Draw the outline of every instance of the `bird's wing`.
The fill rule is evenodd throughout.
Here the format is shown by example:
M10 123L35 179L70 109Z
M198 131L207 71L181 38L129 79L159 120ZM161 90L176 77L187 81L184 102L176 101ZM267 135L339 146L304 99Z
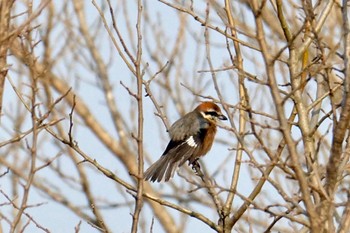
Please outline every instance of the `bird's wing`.
M168 145L163 154L163 156L167 156L171 161L179 163L178 164L178 166L180 166L186 162L188 160L190 160L190 162L194 162L196 156L200 156L198 153L202 147L203 139L204 136L206 132L206 129L201 129L194 135L187 136L187 137L182 140L171 140Z
M177 168L181 166L195 154L198 149L199 144L195 142L193 136L190 136L187 140L179 141L170 141L167 148L162 156L162 157L166 157L169 162L165 172L165 180L166 180L173 176Z
M178 120L170 127L169 132L171 139L172 140L177 141L181 141L185 140L190 136L196 135L200 130L208 127L208 123L205 121L201 122L199 119L202 117L197 116L198 113L191 112L186 115Z
M205 134L205 130L201 130L195 135L189 136L182 140L171 140L165 150L163 154L159 159L159 160L152 165L147 170L144 175L145 179L148 180L160 182L162 180L168 181L174 174L177 168L182 165L187 161L191 163L197 159L199 155L198 153L202 145L203 140L201 137Z
M172 177L174 176L176 169L189 159L197 149L194 144L191 140L185 141L175 141L171 140L168 145L165 151L158 161L157 161L148 168L144 174L145 179L153 182L155 181L159 182L164 179L164 181L168 181Z

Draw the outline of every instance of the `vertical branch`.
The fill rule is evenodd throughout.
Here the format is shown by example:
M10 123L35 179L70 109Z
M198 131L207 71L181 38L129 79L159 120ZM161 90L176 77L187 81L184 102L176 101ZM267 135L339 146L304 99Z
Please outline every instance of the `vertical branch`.
M298 115L299 127L303 136L304 150L305 157L311 177L312 183L320 190L324 191L319 177L315 162L315 147L312 133L313 127L313 122L317 122L318 114L312 116L311 124L308 115L308 111L304 103L302 96L307 80L308 71L306 70L308 65L309 51L306 49L299 55L293 34L292 34L283 12L283 5L281 0L277 0L276 3L277 7L278 17L286 39L287 41L290 54L289 61L290 78L292 86L294 105L292 112ZM306 1L304 7L305 14L307 15L305 24L304 39L305 40L309 38L311 34L312 20L314 19L313 14L310 10L312 6L310 1ZM317 192L313 192L314 199L318 203L319 197ZM301 55L301 72L299 72L298 67L300 57ZM318 90L317 95L322 94L321 90ZM315 109L321 107L320 103ZM299 77L297 76L301 73Z
M350 91L350 77L348 77L350 70L350 63L349 59L350 51L350 31L348 15L348 1L344 0L342 2L342 7L343 29L343 42L345 51L344 52L344 77L345 77L344 81L345 93L344 98L347 98Z
M330 157L327 166L326 180L326 184L325 188L329 196L329 200L324 202L322 208L328 214L328 221L331 221L334 211L335 211L333 202L337 187L338 179L340 172L339 170L342 159L343 151L343 143L349 126L350 116L350 94L349 96L350 86L349 88L350 83L349 79L350 65L349 57L350 51L350 32L348 14L348 6L347 8L348 1L343 0L342 12L343 22L343 36L344 52L343 56L344 62L344 78L345 76L344 85L344 104L341 111L340 118L338 124L334 127L333 136L333 140L332 144Z
M211 59L210 41L208 28L206 26L205 28L204 34L205 40L206 52L206 56L211 73L214 83L215 89L218 94L220 100L222 100L222 98L220 90L217 84L216 78L216 74L215 74L213 65ZM208 190L208 192L212 199L215 205L216 209L217 212L220 217L220 221L222 218L222 202L217 193L213 187L214 186L209 183L211 183L209 180L204 178L204 176L200 175L200 178L201 176L203 182ZM206 20L208 23L209 13L209 5L207 5L206 14ZM194 167L195 169L197 174L201 174L197 163Z
M222 202L217 193L213 184L213 181L211 180L201 171L200 166L198 161L197 161L193 163L192 169L195 171L196 175L200 177L204 184L204 186L208 191L208 193L212 199L213 202L215 206L217 212L220 217L220 222L223 216L221 216L222 214Z
M279 22L283 30L283 32L288 44L292 42L293 36L291 32L288 24L283 12L283 7L282 0L276 0L277 11L277 15L278 15Z
M137 97L138 113L138 132L137 136L138 156L138 168L137 185L137 189L136 200L131 231L133 233L137 233L139 218L140 214L143 204L143 172L144 168L143 157L143 104L142 88L143 82L143 76L141 68L142 46L142 37L141 26L142 8L143 8L141 0L138 0L138 11L136 28L137 32L137 53L136 60L134 63L136 72L137 86L137 94L136 99Z
M236 56L234 60L231 56L232 65L238 70L239 80L239 93L240 105L241 107L239 111L239 136L244 135L246 127L246 113L245 108L247 105L247 95L245 86L244 81L243 62L240 46L237 40L233 40L234 47ZM234 198L235 193L237 188L240 171L243 150L242 149L243 146L240 139L237 146L236 158L235 161L234 170L230 187L231 192L229 192L224 208L224 217L228 216L231 211L232 205ZM235 27L235 23L232 14L231 5L229 0L225 0L225 6L226 14L228 19L229 29L233 38L237 38L237 33Z
M300 57L297 51L297 44L293 39L292 41L288 41L289 45L289 59L288 64L291 84L293 93L292 97L297 111L298 117L298 124L302 135L304 147L304 154L309 168L313 167L312 166L312 161L315 157L315 152L314 141L311 134L310 122L308 116L308 112L302 97L304 84L302 83L304 75L299 76L299 72L298 68L300 63Z
M5 80L8 71L7 58L7 53L9 48L10 38L8 38L8 34L10 33L9 26L10 26L11 12L12 6L14 2L14 0L8 0L6 1L1 1L0 4L0 118L1 120L2 110L2 106L4 90Z
M39 132L38 127L36 112L37 105L36 102L36 98L38 90L38 74L35 69L35 64L36 60L32 59L28 65L31 78L31 109L30 107L32 130L32 139L31 146L28 145L28 149L30 150L30 164L29 173L26 185L24 187L24 191L21 204L17 214L11 226L11 233L16 232L18 224L19 224L21 219L24 212L27 207L27 203L29 198L30 189L33 183L36 171L37 149L37 141ZM27 35L27 39L31 54L33 54L34 46L31 44L33 40L31 36L30 30ZM28 5L28 16L30 17L32 10L32 1Z

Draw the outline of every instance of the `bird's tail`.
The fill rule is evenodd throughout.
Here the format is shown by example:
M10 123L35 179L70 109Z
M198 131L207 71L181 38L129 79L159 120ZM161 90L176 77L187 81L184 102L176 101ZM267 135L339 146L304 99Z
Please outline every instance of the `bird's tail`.
M153 182L161 182L164 176L164 181L168 181L172 176L173 178L176 169L179 165L179 161L174 161L171 157L164 155L160 157L158 161L157 161L153 164L146 170L144 174L144 178L145 180L149 180Z

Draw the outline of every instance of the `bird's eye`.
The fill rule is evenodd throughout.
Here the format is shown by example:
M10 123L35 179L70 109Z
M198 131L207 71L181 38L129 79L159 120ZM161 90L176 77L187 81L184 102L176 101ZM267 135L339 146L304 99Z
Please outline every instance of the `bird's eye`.
M215 111L206 111L205 114L208 115L215 117L218 117L219 116L217 112Z

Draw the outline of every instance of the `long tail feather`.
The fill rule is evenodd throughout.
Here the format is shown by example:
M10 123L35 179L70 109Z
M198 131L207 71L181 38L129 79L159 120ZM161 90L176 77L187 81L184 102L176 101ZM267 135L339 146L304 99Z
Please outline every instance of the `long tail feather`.
M166 172L165 180L163 181L168 181L174 175L176 167L179 164L173 161L168 157L170 156L161 156L158 161L157 161L153 164L145 171L144 176L145 180L149 180L153 182L158 182L162 181L163 177Z

